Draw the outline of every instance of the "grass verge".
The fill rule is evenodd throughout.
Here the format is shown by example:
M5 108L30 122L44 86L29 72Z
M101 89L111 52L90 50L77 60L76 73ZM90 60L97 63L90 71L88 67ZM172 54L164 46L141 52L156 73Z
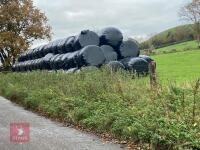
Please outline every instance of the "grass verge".
M170 83L167 85L160 86L154 90L151 90L147 79L133 79L130 74L123 72L113 73L106 69L98 71L85 71L75 74L41 72L0 74L0 94L21 104L25 107L36 111L43 112L52 118L57 118L62 121L80 125L85 128L90 129L99 133L108 133L118 138L138 143L147 144L153 149L185 149L200 148L200 109L199 111L200 103L199 99L200 97L199 81L192 84L188 83L177 85Z

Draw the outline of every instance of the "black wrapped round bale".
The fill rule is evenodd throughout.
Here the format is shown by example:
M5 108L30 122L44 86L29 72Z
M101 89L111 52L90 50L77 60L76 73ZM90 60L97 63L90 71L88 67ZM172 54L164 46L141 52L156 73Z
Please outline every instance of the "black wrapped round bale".
M58 55L55 55L52 61L52 64L51 65L53 70L58 70L59 69L57 65L58 63L58 59L60 56L60 54L56 54Z
M51 69L50 66L50 61L51 59L54 55L51 53L47 54L43 59L43 68L46 69L50 70Z
M146 55L139 55L139 57L144 59L149 63L155 60L152 59L152 58Z
M57 44L57 52L60 54L64 53L65 47L65 43L67 42L68 38L64 38L66 39L61 39Z
M125 67L121 62L117 61L112 61L108 63L107 66L111 68L111 70L117 72L115 71L121 70L125 70Z
M52 42L48 43L48 44L44 46L43 50L43 54L46 55L49 53L52 53L51 49L53 42Z
M18 62L22 62L27 60L28 59L27 56L27 52L29 51L26 51L22 53L18 58Z
M37 49L39 48L34 48L32 52L32 55L33 59L36 59L40 56L36 55L38 54Z
M55 59L60 55L58 54L54 55L52 58L51 56L50 63L50 68L54 70L56 69L54 63L55 63Z
M90 45L83 48L83 49L79 51L78 55L76 57L77 68L78 66L79 68L83 66L97 66L97 67L103 64L104 63L106 58L105 57L103 53L101 48L98 46L92 45Z
M74 46L75 36L70 36L65 44L65 48L63 52L64 53L66 53L75 51Z
M74 49L76 50L80 50L80 49L85 47L86 46L90 45L94 45L98 46L100 42L98 35L94 32L89 30L85 30L81 31L81 32L78 36L77 35L74 41Z
M59 54L65 54L63 53L73 52L74 51L73 44L74 46L74 41L75 37L74 36L70 36L70 37L60 40L58 44L57 45L57 50Z
M119 49L120 56L121 58L132 57L138 57L140 53L139 47L136 41L130 40L125 40L127 41L123 41Z
M112 27L107 27L109 28L105 28L103 29L98 33L100 38L100 44L103 45L109 45L113 47L114 49L118 49L121 44L123 40L123 36L121 32L121 31L116 28Z
M121 62L125 67L126 69L140 74L140 73L145 74L143 73L147 73L149 72L148 63L147 61L142 58L136 57L132 58L126 58L121 60Z
M57 47L60 41L61 43L62 39L58 39L60 40L56 40L52 42L51 48L51 52L55 54L58 54L58 48Z
M65 54L61 59L62 63L61 67L62 65L62 69L67 70L71 68L76 68L77 66L76 60L79 53L79 51L76 51L74 52L69 53Z
M54 65L54 69L55 67L58 71L58 69L62 69L62 64L61 66L62 60L62 56L63 58L64 54L62 54L58 55L58 56L55 60Z
M97 66L97 67L103 64L105 60L105 57L103 53L101 48L97 46L93 45L89 45L78 51L77 51L70 53L65 54L62 58L63 64L63 69L67 70L71 68L81 68L83 66Z
M103 53L105 57L105 63L109 63L111 61L116 61L118 57L117 54L111 46L107 45L102 45L101 48Z
M28 50L27 55L26 53L28 60L32 60L33 58L33 50L35 49L32 49Z

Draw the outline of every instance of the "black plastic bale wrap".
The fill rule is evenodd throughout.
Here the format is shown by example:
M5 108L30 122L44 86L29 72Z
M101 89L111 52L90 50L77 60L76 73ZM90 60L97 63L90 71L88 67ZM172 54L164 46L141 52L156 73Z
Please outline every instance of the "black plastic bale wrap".
M152 58L146 55L139 55L139 57L144 59L149 63L155 60L152 59Z
M13 70L16 72L20 71L19 70L19 62L16 62L13 66Z
M62 57L66 54L60 54L55 60L54 64L54 68L58 69L62 69L62 64L61 66L62 61Z
M29 66L29 70L32 71L33 69L33 61L35 60L30 60Z
M126 58L121 60L121 62L125 67L127 70L138 73L148 73L149 71L148 62L142 58L136 57L132 58Z
M23 71L21 72L25 71L25 62L21 62L20 65L20 71Z
M59 39L60 40L56 40L52 42L51 49L52 53L57 54L58 54L58 51L57 46L61 40Z
M38 48L38 52L37 52L39 57L37 58L41 58L45 56L45 54L43 52L44 47L45 49L45 45L43 45Z
M12 67L12 71L15 72L19 71L18 70L18 63L15 63Z
M111 46L107 45L102 45L101 48L103 53L105 57L105 63L109 63L111 61L116 61L118 57L117 54Z
M19 62L15 64L15 71L18 72L20 71L19 66L20 62Z
M55 55L55 56L52 61L52 64L51 65L53 70L58 70L59 69L57 65L59 63L57 61L60 56L60 54L59 54Z
M24 61L23 60L23 54L20 54L19 58L18 56L18 62Z
M38 48L34 48L32 52L32 55L33 59L37 59L38 58L37 51Z
M86 46L90 45L94 45L98 46L100 42L98 35L94 32L89 30L84 30L82 31L81 32L81 33L75 37L74 44L74 48L75 50L79 50L85 47Z
M75 37L76 36L70 36L65 44L65 48L63 53L66 53L75 51L74 47Z
M50 60L50 68L53 70L57 69L55 67L55 59L60 55L58 54L54 55Z
M43 51L44 55L47 55L48 53L52 53L51 48L51 47L53 43L51 42L49 43L48 44L44 46Z
M79 52L70 52L72 53L61 54L63 55L59 57L61 57L59 61L57 62L60 69L64 69L67 70L66 67L67 69L69 65L70 67L70 65L66 63L69 59L75 57L72 55L74 55Z
M74 44L75 36L70 36L70 37L60 40L57 46L57 50L59 54L65 54L63 53L73 52L74 50L73 46Z
M32 60L33 58L33 50L35 49L32 49L28 50L27 55L26 53L28 60Z
M59 40L59 42L57 44L57 52L60 54L64 53L65 45L66 41L67 43L68 38L63 39Z
M139 46L137 42L133 40L125 40L127 41L123 41L119 49L120 55L121 58L132 57L138 57L140 53Z
M76 51L74 52L69 53L63 54L65 55L61 58L61 62L60 66L62 66L62 69L67 70L71 68L76 68L77 66L76 62L76 58L79 52L80 51Z
M35 57L33 58L37 59L42 57L42 50L43 46L39 46L41 47L37 47L34 51L34 55Z
M24 70L27 71L29 70L29 61L25 61L24 64L25 62Z
M80 69L77 68L71 68L67 70L66 73L74 73Z
M27 60L27 52L28 51L24 52L18 57L18 62L22 62Z
M123 36L120 30L116 28L112 27L107 27L109 28L105 28L103 29L98 33L100 38L100 45L108 45L112 46L115 50L117 50L121 44L123 40Z
M32 70L36 70L37 68L37 63L38 59L34 59L33 62L32 66Z
M38 59L35 59L33 65L33 70L37 70L38 68Z
M105 60L105 57L103 53L101 48L97 46L93 45L89 45L78 51L77 51L70 53L65 54L62 59L63 61L63 69L67 70L71 68L81 68L83 66L97 66L97 67L103 64Z
M47 54L43 59L43 68L48 70L52 69L50 67L50 61L51 59L54 55L51 53Z
M125 67L121 62L117 61L112 61L108 63L107 66L110 67L112 71L125 70Z
M100 66L104 63L106 58L105 57L103 53L101 48L98 46L92 45L90 45L83 48L83 49L79 51L78 55L76 57L76 63L78 68L82 67L83 66L95 66L99 67Z

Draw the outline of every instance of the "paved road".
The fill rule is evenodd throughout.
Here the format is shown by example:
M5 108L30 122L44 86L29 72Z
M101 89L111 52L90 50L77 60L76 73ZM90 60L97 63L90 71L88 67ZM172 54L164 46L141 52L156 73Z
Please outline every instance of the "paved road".
M119 145L113 144L105 144L99 139L96 136L84 133L75 129L67 127L62 127L62 125L51 121L43 117L37 115L31 112L27 111L20 107L1 97L0 98L0 150L122 150ZM10 143L9 139L10 127L10 122L26 122L30 123L30 142L23 144L18 143L16 144Z

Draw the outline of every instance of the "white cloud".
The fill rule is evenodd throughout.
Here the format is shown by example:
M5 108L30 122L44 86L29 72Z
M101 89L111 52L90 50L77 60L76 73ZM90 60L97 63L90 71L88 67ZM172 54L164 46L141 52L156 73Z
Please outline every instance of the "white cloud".
M117 27L122 30L122 31L126 37L141 36L148 35L152 33L159 32L165 29L181 24L181 23L177 14L179 9L184 3L190 0L177 0L173 1L165 0L100 0L38 0L34 0L34 5L35 5L45 12L53 29L54 34L53 39L65 37L70 35L75 34L84 29L89 29L96 30L108 26L113 26Z

